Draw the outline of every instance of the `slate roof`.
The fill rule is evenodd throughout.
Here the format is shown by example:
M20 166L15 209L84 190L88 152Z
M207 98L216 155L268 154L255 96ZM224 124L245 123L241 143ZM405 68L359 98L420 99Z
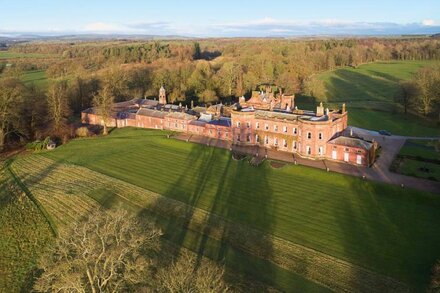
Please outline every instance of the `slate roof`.
M156 110L151 109L141 108L137 113L137 115L152 117L159 118L163 118L169 114L169 113Z
M199 120L194 120L189 123L190 125L201 126L205 126L205 125L207 122Z
M289 113L282 112L266 111L262 110L258 110L255 112L255 116L256 118L265 119L274 119L272 118L284 119L292 121L296 121L298 119L298 115L293 114Z
M231 125L231 120L230 118L222 117L220 118L215 120L211 120L211 121L207 123L209 124L221 126L230 127Z
M198 117L195 117L195 116L180 112L170 112L165 116L167 117L175 119L193 120L194 120Z
M339 136L328 142L331 144L340 145L342 146L353 147L369 150L373 145L373 143L359 138L353 137Z

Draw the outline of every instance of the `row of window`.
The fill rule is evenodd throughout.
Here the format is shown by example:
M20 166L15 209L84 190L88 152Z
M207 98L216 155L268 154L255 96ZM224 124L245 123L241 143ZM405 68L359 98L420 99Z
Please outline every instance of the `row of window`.
M258 122L256 122L255 128L258 129L260 129L260 123ZM266 122L264 125L264 129L267 130L269 130L269 126ZM273 128L273 129L276 133L278 130L278 125L274 125ZM288 132L287 126L283 126L283 132L286 133ZM237 128L239 128L241 127L241 123L242 122L238 121L236 123ZM293 129L293 134L297 135L297 129L295 126ZM246 127L249 128L251 127L251 123L250 122L246 122Z
M321 140L323 139L323 134L324 133L320 132L318 134L318 139ZM307 132L307 139L312 139L312 134L311 132ZM274 125L273 127L273 131L276 132L278 132L278 125ZM287 133L288 131L287 126L283 126L283 133ZM264 130L269 130L269 126L266 122L264 125ZM298 132L296 127L294 127L293 130L293 134L296 135L297 135ZM256 122L256 129L260 129L260 123L258 122ZM241 125L240 121L237 121L236 124L239 129L241 126ZM250 128L250 122L246 122L247 129L248 128Z

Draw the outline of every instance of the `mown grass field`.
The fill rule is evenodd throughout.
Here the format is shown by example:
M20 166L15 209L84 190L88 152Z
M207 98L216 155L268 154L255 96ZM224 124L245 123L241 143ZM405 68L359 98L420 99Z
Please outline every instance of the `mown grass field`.
M53 54L49 54L29 53L22 53L6 51L0 51L0 60L3 59L7 59L26 58L51 58L59 56L57 55Z
M436 61L395 61L391 62L379 62L361 65L357 68L342 68L322 73L317 76L324 82L327 93L324 102L328 102L332 106L345 102L350 113L349 120L350 125L376 130L385 129L399 135L424 136L440 135L439 127L435 123L413 115L404 115L402 107L394 102L394 94L400 90L398 82L402 80L408 80L421 68L434 63Z
M33 70L35 71L30 71L24 72L22 76L20 76L21 80L27 85L33 84L37 87L43 88L47 87L49 81L44 70Z
M43 155L60 164L72 163L121 180L144 189L195 207L232 222L301 246L347 262L352 265L351 281L355 283L363 278L358 269L353 269L356 265L378 273L381 277L388 276L404 283L414 290L423 291L429 281L431 268L436 259L440 258L440 234L438 230L440 223L440 198L436 195L415 191L394 186L364 181L356 178L300 166L287 166L276 170L266 163L257 168L251 166L245 161L234 161L228 151L165 138L165 132L139 129L116 129L107 137L75 140L66 145ZM230 236L226 233L210 237L201 237L191 229L184 229L170 237L176 242L191 246L196 251L218 256L235 250L228 250L225 243ZM242 268L254 273L262 268L271 283L279 277L278 271L265 264L258 266L242 261ZM276 253L278 245L274 239L260 247L259 255L263 257ZM99 198L103 191L89 195ZM212 216L208 216L207 222L214 221ZM112 196L107 196L105 201L112 201ZM283 265L276 262L278 268ZM115 189L110 186L107 191Z
M0 171L0 292L29 292L32 286L36 263L47 245L53 241L53 235L50 226L37 207L26 195L8 171L4 167Z

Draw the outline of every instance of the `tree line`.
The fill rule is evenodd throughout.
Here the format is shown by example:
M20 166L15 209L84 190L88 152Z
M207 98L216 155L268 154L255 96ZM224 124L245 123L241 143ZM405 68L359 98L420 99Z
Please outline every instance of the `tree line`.
M408 109L414 109L419 113L425 116L429 116L430 115L437 118L440 123L440 65L428 66L420 69L411 80L399 82L400 87L400 91L397 92L395 96L395 101L399 103L403 106L405 114L408 112Z
M300 93L317 97L324 89L324 85L312 77L315 73L344 66L356 66L360 64L380 60L393 60L440 59L440 40L428 38L424 39L391 39L365 38L367 39L313 40L234 39L134 42L82 42L74 43L60 42L30 43L13 46L11 50L15 52L48 54L48 58L30 59L27 64L25 58L13 60L9 66L2 62L0 80L0 148L8 141L25 141L39 139L48 134L55 134L60 137L68 137L71 131L68 125L78 120L79 113L90 106L103 104L100 101L123 101L128 99L155 96L161 86L165 86L169 102L188 104L192 101L204 104L235 101L236 97L244 95L248 97L261 83L277 84L286 93ZM49 86L42 89L32 85L24 85L19 76L29 68L45 68L50 81ZM433 97L435 86L426 92L421 79L418 83L418 106L423 105L422 114L435 115L439 105ZM406 104L416 100L409 94ZM424 73L425 79L432 74Z

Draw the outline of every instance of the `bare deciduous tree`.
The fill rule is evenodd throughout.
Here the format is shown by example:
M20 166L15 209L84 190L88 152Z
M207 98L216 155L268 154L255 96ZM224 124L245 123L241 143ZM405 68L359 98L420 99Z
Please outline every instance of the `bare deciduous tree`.
M13 131L14 127L13 128L14 121L18 120L19 106L21 101L22 93L22 85L17 79L11 78L7 78L0 80L0 152L4 146L5 138L10 131Z
M34 287L37 291L49 292L111 292L130 291L148 284L149 271L153 264L153 257L147 256L159 248L160 231L151 225L140 225L135 218L129 217L126 212L120 211L107 212L99 211L91 214L84 222L74 225L72 230L60 236L48 254L41 259L39 266L43 271L42 275L37 281Z
M97 110L97 114L101 116L103 127L103 134L106 135L108 134L107 124L109 119L111 116L114 100L114 94L113 96L111 87L106 84L93 98L93 104L96 108Z
M417 97L417 104L419 108L419 111L426 115L430 114L437 108L440 103L440 89L439 85L440 81L440 67L427 67L419 70L416 75L414 79L415 83L419 90ZM439 120L440 118L440 112L439 114Z
M173 293L178 292L210 293L227 292L232 292L228 286L224 281L224 269L210 260L204 259L197 261L196 257L188 252L184 252L169 268L162 268L158 274L158 279L161 291Z
M63 80L59 80L52 83L49 87L47 92L48 106L48 112L51 119L53 123L53 127L55 131L59 131L63 125L67 116L69 115L69 110L67 90L67 81Z

